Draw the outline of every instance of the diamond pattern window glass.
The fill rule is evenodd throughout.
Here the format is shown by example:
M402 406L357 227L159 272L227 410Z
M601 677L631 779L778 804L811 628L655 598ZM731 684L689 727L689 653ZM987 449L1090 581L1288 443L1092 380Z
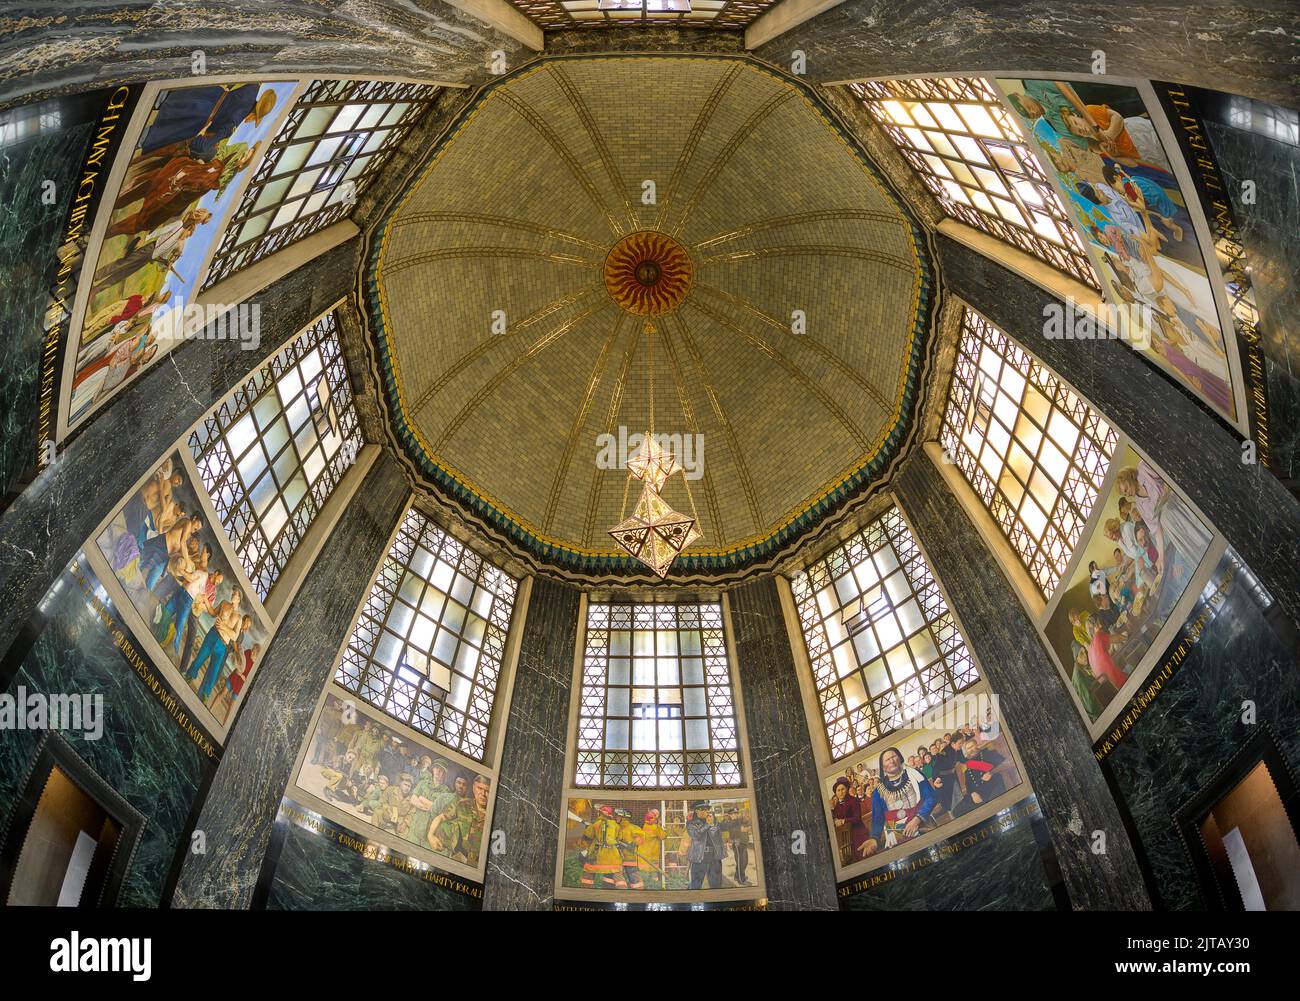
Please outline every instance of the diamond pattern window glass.
M443 532L414 508L407 512L364 606L336 671L336 683L402 723L475 760L482 762L519 581Z
M320 510L358 454L362 441L337 334L333 311L309 327L226 398L189 437L189 447L202 480L244 568L262 601L266 598Z
M1004 109L992 84L980 78L931 78L854 83L848 86L888 134L948 214L1034 256L1099 291L1100 285L1084 246L1058 196L1026 144L1014 117Z
M576 785L610 788L685 788L734 787L742 785L736 715L720 602L684 601L676 603L592 603L588 605L578 728Z
M977 682L980 676L922 552L897 508L892 508L873 523L805 571L793 576L791 583L833 758L839 759L899 729L923 712Z
M378 81L321 80L313 82L294 106L268 150L223 235L204 283L204 289L265 257L344 218L440 89L436 86Z
M544 30L565 29L623 24L635 26L672 25L683 27L708 27L736 30L742 29L775 4L778 0L508 0L511 4Z
M966 308L959 350L939 440L995 519L1045 596L1055 589L1076 546L1101 487L1119 436L1113 427L1047 369L984 318Z

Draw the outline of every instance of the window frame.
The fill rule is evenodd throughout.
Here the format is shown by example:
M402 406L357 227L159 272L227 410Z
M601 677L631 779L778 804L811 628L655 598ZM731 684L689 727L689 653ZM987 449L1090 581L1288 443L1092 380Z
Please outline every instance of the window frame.
M296 555L309 541L312 528L359 459L364 444L339 331L338 303L317 317L255 369L200 420L182 439L182 445L205 488L232 550L262 604L266 605ZM279 388L291 372L299 372L302 361L315 350L322 364L311 385L325 378L331 387L330 403L339 419L339 445L330 454L311 409L309 385L304 384L286 406ZM275 488L268 512L279 502L287 513L272 538L253 495L264 482ZM249 485L242 466L260 445L265 462ZM236 457L230 433L247 421L254 432ZM280 479L292 484L300 475L306 486L291 507ZM289 424L300 401L307 404L307 415L294 432ZM272 450L267 438L283 422L285 438ZM316 476L308 482L308 463L318 454L322 459ZM272 407L258 408L267 398L275 401L274 415L266 418Z
M1086 399L1024 345L969 305L962 303L954 363L939 415L938 441L947 462L950 458L973 501L990 518L1035 589L1035 599L1049 600L1065 575L1105 483L1107 471L1122 438L1117 428ZM1011 429L999 416L991 417L1005 436L996 480L965 440L970 426L956 433L951 419L957 411L968 416L982 378L988 376L979 363L986 349L1001 358L1000 377L1010 366L1024 383ZM1040 460L1049 440L1056 451L1065 454L1048 426L1059 412L1076 429L1076 441L1065 458L1065 471L1059 485ZM1019 518L1029 498L1041 513L1043 508L1032 485L1038 473L1056 490L1051 508L1046 511L1045 527L1035 538L1031 525ZM1049 416L1040 418L1024 408L1024 396L1032 387L1046 403ZM1015 447L1030 458L1030 473L1021 476L1007 457ZM1023 423L1042 437L1031 453L1018 433ZM958 385L963 364L972 365L977 378L974 386ZM1014 504L1001 487L1009 476L1022 490ZM999 380L992 408L995 415L1000 398L1012 399ZM1008 358L1018 353L1027 363L1022 372ZM971 359L967 347L977 337L979 355ZM1089 442L1101 457L1081 455ZM1075 407L1087 415L1081 421L1069 411ZM989 342L1000 338L1009 350L1002 350ZM991 441L986 432L981 438L982 453ZM962 402L965 393L971 393L970 401ZM1050 394L1036 376L1051 387Z
M670 797L680 792L686 798L711 790L729 793L746 785L746 758L740 716L742 712L728 609L723 597L686 589L664 590L644 595L602 595L596 600L584 594L578 632L570 750L573 760L566 764L567 781L575 791L631 793L655 791ZM590 684L588 661L592 655L592 607L629 607L627 632L637 633L637 609L656 608L653 628L655 681L648 685L636 683L635 635L630 635L626 659L628 684L610 684L608 645L599 684ZM637 718L635 714L635 691L647 688L675 688L680 697L681 747L647 750L634 748ZM699 625L701 682L687 684L683 660L694 658L679 649L660 657L658 635L663 632L689 633L695 631L688 625L683 628L680 608L715 606L718 610L718 627ZM726 661L733 746L717 745L719 727L726 727L727 717L714 715L711 688L717 687L709 672L706 630L721 632L721 651ZM707 749L687 749L687 723L702 720L707 733ZM708 754L709 782L692 782L689 755ZM663 781L665 755L681 756L681 781L674 785ZM675 659L677 682L658 685L658 660ZM626 756L626 781L612 785L607 778L611 760ZM627 691L627 715L609 715L610 691ZM609 723L626 722L626 747L609 747ZM719 756L734 756L735 782L719 783ZM599 745L585 748L582 732L586 720L600 728ZM601 715L583 715L589 691L601 691ZM703 714L687 714L687 691L700 691L704 707ZM596 755L596 779L582 782L583 755ZM637 765L654 763L655 782L635 783ZM662 624L670 608L675 610L673 628ZM650 703L660 709L672 703Z
M517 576L513 569L501 566L451 534L415 504L412 495L400 516L335 658L329 684L346 698L361 700L398 727L404 727L448 751L485 767L497 752L508 708L519 634L525 615L520 606L528 597L527 577ZM449 680L454 684L457 676L469 680L465 710L454 710L463 717L456 729L457 743L447 742L442 710L452 690L438 688L426 673L423 680L398 677L398 672L377 658L379 644L386 634L403 641L402 656L412 645L412 632L420 617L433 618L399 594L409 575L421 581L420 599L439 588L412 568L427 532L442 537L430 567L432 573L446 546L457 551L451 586L455 585L461 566L477 561L479 573L497 575L511 582L508 612L503 621L492 619L501 598L494 592L487 615L474 614L485 621L480 645L463 643L478 650L473 677L450 666ZM486 715L471 720L469 710L482 687L480 669L493 629L498 633ZM399 679L416 688L405 717L390 711L387 704ZM420 696L433 697L426 687L447 693L438 698L438 711L428 718L428 729L416 725ZM382 704L365 694L365 682L372 673L387 675ZM448 588L443 594L431 641L444 630L441 614L452 602L467 610ZM411 613L399 631L387 627L398 604ZM410 554L399 564L393 555L404 542L403 535L410 537ZM468 729L477 732L481 726L482 743L467 745L462 738ZM345 667L350 665L357 672L354 682L344 681ZM470 582L471 600L482 586L478 577ZM455 649L459 653L463 636L457 635ZM412 519L424 522L412 529Z
M911 719L904 717L891 729L882 729L873 703L888 698L896 699L901 686L941 667L951 690L940 691L920 709L933 709L963 695L988 680L945 591L901 504L891 496L857 531L806 562L798 573L806 576L809 584L816 585L815 573L825 567L826 582L803 594L798 574L780 575L790 604L786 610L787 626L804 696L810 732L821 735L814 743L820 748L823 768L837 765L895 733L907 730ZM915 600L923 618L920 627L901 636L889 649L881 649L874 619L868 634L876 640L877 652L863 665L856 641L862 630L850 631L837 643L825 631L826 614L818 605L817 595L829 586L841 602L833 611L839 615L849 606L835 588L835 579L851 578L860 592L856 571L861 562L846 563L848 574L832 574L828 565L838 556L848 562L850 547L894 514L917 551L902 560L888 529L884 540L895 561L879 578L882 583L900 571L909 588L906 596L889 610ZM836 685L843 701L843 680L860 675L867 700L842 714L847 744L835 742L833 723L842 718L828 719L826 692ZM928 632L938 657L919 669L909 640ZM905 648L914 669L899 683L888 670L887 653ZM864 672L878 661L889 685L878 694L872 694ZM826 647L823 651L808 635L809 622L801 608L811 605L818 614L813 626L822 628ZM841 674L834 659L834 649L849 648L856 667ZM919 589L906 571L907 563L917 563L929 579ZM854 731L852 713L866 709L869 727L860 735ZM814 661L826 656L832 681L822 685ZM922 608L922 596L928 593L930 602L937 601L942 610L933 615ZM963 664L961 678L948 656ZM868 548L864 555L870 557L886 547Z
M1019 251L1099 294L1102 286L1086 247L1053 184L1044 173L1017 119L1004 105L991 78L980 76L956 77L925 77L858 80L846 84L851 96L881 128L920 181L931 191L945 215ZM932 116L933 127L914 119L910 125L899 123L886 107L890 104L938 102L949 105L964 130L955 130ZM1000 135L996 138L983 133L961 115L961 106L980 104ZM1033 228L1033 212L1046 216L1061 240L1054 241ZM1011 150L1010 158L1022 168L1016 173L988 152L985 144ZM1010 218L996 207L994 197L1007 201L1027 225ZM1042 202L1037 205L1021 191L1026 184ZM937 147L929 137L940 133L948 150ZM993 183L1002 188L1000 195L979 172L995 175ZM965 144L973 144L982 164L968 155ZM929 161L936 161L951 175L946 178ZM987 209L975 202L972 193L990 203ZM951 188L956 188L961 197L954 197ZM919 141L908 135L917 132Z
M200 291L204 291L347 217L360 197L445 90L440 85L415 82L362 79L320 78L311 80L295 102L260 160L215 247ZM351 125L364 121L370 109L384 104L389 109L365 129L344 127L336 132L327 131L343 108L362 104L366 107ZM333 109L321 131L300 139L295 133L312 121L312 114L324 109ZM320 182L338 172L328 185L328 194L310 211L303 210L326 186ZM276 226L276 221L288 205L297 204L293 217ZM314 163L319 151L337 138L338 142L328 157ZM299 190L299 183L313 171L321 172L305 190ZM407 105L393 122L385 124L397 105ZM340 195L348 181L353 182L353 198ZM356 148L342 158L337 151L355 141ZM387 133L375 149L367 151L379 133ZM354 177L349 174L364 154L364 164ZM307 154L296 158L292 151L306 145ZM281 164L299 160L296 165L280 171ZM264 192L279 192L263 203ZM245 237L244 230L251 226L256 230Z

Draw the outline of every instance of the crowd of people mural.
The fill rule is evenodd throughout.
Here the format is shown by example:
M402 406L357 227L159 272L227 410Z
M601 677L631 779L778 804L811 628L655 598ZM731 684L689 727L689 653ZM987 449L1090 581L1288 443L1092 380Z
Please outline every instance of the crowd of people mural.
M1149 343L1133 345L1230 421L1236 421L1236 407L1226 342L1206 268L1206 257L1200 244L1180 186L1140 93L1135 88L1087 81L1074 82L1029 79L996 81L1043 154L1065 195L1065 207L1073 214L1092 250L1107 298L1112 304L1148 306L1150 318Z
M222 528L213 528L178 452L165 459L114 515L97 540L97 546L173 670L207 708L218 726L226 726L249 684L267 642L265 629L218 541Z
M567 820L561 880L565 887L629 891L718 890L758 885L751 806L748 799L638 800L598 799L570 799L567 804Z
M353 701L332 695L327 696L295 785L345 813L407 843L474 868L479 862L491 788L490 778L450 760L384 722L363 712Z
M1044 630L1068 681L1090 723L1095 723L1135 672L1189 586L1212 541L1212 532L1167 481L1129 446L1123 444L1112 459L1113 483L1108 495L1098 501L1094 533L1082 542L1073 573L1060 586L1057 601Z
M209 256L243 177L256 164L268 136L296 86L294 82L268 83L245 82L169 89L158 95L122 178L93 271L88 302L76 344L68 424L73 427L120 386L168 351L183 333L183 308L197 294Z
M1022 780L995 708L991 704L977 719L948 729L934 728L900 731L832 777L826 785L840 867L849 867L955 822L1020 785Z

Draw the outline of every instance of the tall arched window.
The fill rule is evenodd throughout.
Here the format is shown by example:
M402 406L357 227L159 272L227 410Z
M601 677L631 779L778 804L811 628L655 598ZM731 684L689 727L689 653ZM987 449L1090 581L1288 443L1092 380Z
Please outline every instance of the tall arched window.
M668 788L736 786L741 782L735 708L721 602L685 600L669 603L591 602L587 609L575 784L614 788Z
M904 727L908 722L979 680L979 672L924 556L896 506L790 581L833 760L838 759Z
M1052 593L1064 572L1096 501L1118 441L1118 432L1063 382L992 324L967 307L963 313L962 332L940 436L945 455L958 467L993 516L1044 596Z
M475 760L483 761L519 581L469 549L413 508L407 512L359 616L335 673L336 684L402 723Z

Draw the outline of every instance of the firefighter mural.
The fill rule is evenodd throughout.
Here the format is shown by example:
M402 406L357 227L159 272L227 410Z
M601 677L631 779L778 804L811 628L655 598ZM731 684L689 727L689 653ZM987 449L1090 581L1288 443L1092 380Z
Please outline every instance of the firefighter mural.
M716 890L756 886L758 869L752 858L754 842L751 801L744 799L655 800L572 799L568 800L562 883L565 887L627 891Z

